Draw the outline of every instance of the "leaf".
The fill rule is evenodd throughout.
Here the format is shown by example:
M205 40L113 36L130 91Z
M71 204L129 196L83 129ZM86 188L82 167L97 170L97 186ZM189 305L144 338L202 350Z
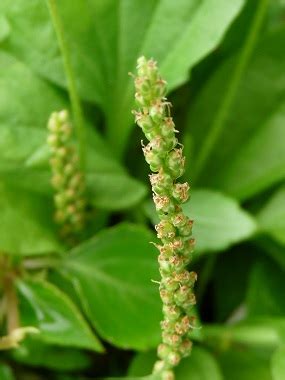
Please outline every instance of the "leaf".
M182 207L187 216L194 220L193 231L193 235L197 242L196 248L199 252L224 250L231 245L238 242L250 238L256 231L256 225L254 220L246 211L242 210L235 200L223 194L210 190L201 189L192 191L191 199ZM157 221L153 204L148 203L146 207L146 212L152 219L155 224Z
M220 255L216 259L215 267L212 272L211 280L212 298L214 306L216 321L220 323L226 321L234 315L241 315L244 309L244 302L247 292L249 279L253 265L260 259L261 252L251 245L246 245L243 244L236 246Z
M236 16L244 4L244 0L236 0L232 3L225 0L209 0L202 2L195 0L179 0L175 3L171 0L141 2L140 0L110 0L103 2L92 0L84 3L78 0L72 2L65 0L59 3L60 11L70 52L79 90L82 97L100 104L106 115L108 127L108 136L116 153L120 154L124 149L133 123L130 113L133 102L133 86L126 73L134 70L137 57L143 54L158 60L163 74L169 82L169 88L173 89L187 80L189 70L219 44L227 28ZM12 3L6 0L0 8L13 25L11 35L5 46L7 50L27 63L35 70L63 87L65 83L61 60L47 10L41 0L34 0L25 5L19 0ZM94 36L91 40L90 35Z
M270 262L259 262L253 269L249 285L247 301L247 304L249 316L257 316L284 317L285 313L284 286L284 271L280 269L277 265Z
M262 231L266 232L280 243L284 245L285 243L285 187L282 187L276 191L271 198L257 216L258 221Z
M0 376L1 380L13 380L15 379L11 370L7 365L0 363Z
M229 168L223 174L222 187L224 191L240 199L245 199L271 186L281 180L285 178L285 152L284 148L285 132L284 126L285 120L285 104L282 104L270 117L264 124L246 144L240 148L239 154L232 162Z
M233 349L224 352L219 355L219 362L222 368L224 379L239 380L250 380L254 379L263 380L272 380L270 370L269 359L270 355L268 352L259 350L260 351L255 351L248 349L231 348Z
M138 202L144 198L147 192L146 186L135 179L130 177L125 173L114 172L110 173L91 174L88 176L89 184L89 189L92 195L92 203L100 209L109 210L121 210L135 206Z
M0 250L9 253L22 255L41 254L57 251L63 249L57 238L52 216L53 208L51 202L44 197L11 187L0 183L0 209L1 207L0 220L1 225L0 234Z
M52 284L45 281L38 281L27 280L18 282L18 288L24 303L27 302L29 309L25 306L26 315L22 313L21 316L30 324L31 318L34 325L40 330L41 336L44 342L61 346L68 346L89 349L96 351L102 351L102 345L92 332L85 321L77 308L67 296Z
M42 367L59 371L67 371L82 370L91 365L91 361L87 355L81 351L66 347L51 346L46 344L38 339L27 339L21 343L20 347L12 351L12 359L20 363L34 367Z
M50 197L52 193L50 182L50 170L48 165L49 153L46 142L47 132L46 123L52 111L67 108L67 101L58 91L34 74L23 64L11 56L0 51L0 112L1 116L0 125L0 177L7 182L30 191L37 192ZM122 167L115 160L102 140L90 126L86 125L88 141L87 153L88 157L88 171L87 180L93 203L98 207L110 210L118 210L130 207L137 203L145 196L146 190L145 186L138 181L130 177Z
M196 380L222 380L223 378L221 372L217 363L213 356L206 350L202 348L194 346L191 355L187 358L182 360L175 372L177 380L183 380L187 379ZM156 359L156 354L152 350L151 352L143 353L137 355L133 361L130 368L129 373L132 376L142 376L150 372Z
M10 26L6 17L2 15L0 17L0 43L6 39L9 36L10 32Z
M101 231L97 236L74 249L65 259L62 268L73 283L83 304L86 313L96 329L104 339L122 348L144 349L155 346L160 341L160 333L159 322L161 318L161 304L157 285L150 281L159 279L156 259L157 253L155 247L148 242L155 240L153 236L147 229L135 225L121 224L115 227Z
M280 147L282 136L281 121L284 117L284 108L280 105L284 104L285 88L285 77L283 68L285 61L284 51L280 47L284 40L285 27L276 30L261 39L245 72L236 95L234 103L226 122L227 128L225 128L219 140L200 181L199 185L213 186L238 198L244 200L267 188L284 176L284 154ZM215 117L227 88L228 82L224 79L230 77L236 63L237 55L236 53L222 64L205 84L190 108L188 121L189 133L193 134L195 145L192 154L194 158L202 144Z
M273 353L271 360L271 364L273 380L283 380L285 377L285 359L284 361L285 353L285 346L282 346Z

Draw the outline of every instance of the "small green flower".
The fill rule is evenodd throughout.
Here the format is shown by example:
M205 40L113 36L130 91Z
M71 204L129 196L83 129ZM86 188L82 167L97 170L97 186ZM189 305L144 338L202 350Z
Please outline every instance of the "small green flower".
M182 147L178 144L174 122L170 115L170 103L165 99L166 89L166 82L161 78L155 61L140 57L137 62L137 76L134 81L136 90L135 98L139 109L134 111L136 123L142 130L149 142L143 149L144 156L153 174L149 175L153 193L153 199L160 221L156 226L157 235L163 245L157 245L159 252L158 260L161 279L159 291L163 304L164 319L161 323L162 335L162 343L158 348L158 355L159 359L154 366L154 373L159 374L162 380L174 380L173 368L179 364L180 360L190 354L192 345L189 339L189 333L193 327L195 318L191 313L196 301L193 289L197 276L195 272L189 272L187 267L191 260L195 241L191 236L193 222L183 213L181 205L189 199L189 186L187 182L181 183L176 180L184 174L185 160Z
M59 111L51 114L48 124L49 135L47 141L51 151L50 165L52 173L51 183L55 192L54 197L54 201L56 209L55 216L55 220L61 227L60 233L66 242L72 245L82 230L85 224L86 214L85 210L86 206L85 193L85 183L83 174L79 171L78 157L74 146L71 141L72 135L72 128L67 110Z

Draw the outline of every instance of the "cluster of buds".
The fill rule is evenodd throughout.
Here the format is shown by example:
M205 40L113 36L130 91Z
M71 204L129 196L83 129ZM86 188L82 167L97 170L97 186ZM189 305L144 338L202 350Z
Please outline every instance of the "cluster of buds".
M135 121L142 130L149 142L142 150L153 174L149 175L153 193L153 198L160 221L156 226L157 235L163 244L157 245L159 252L158 260L161 277L160 288L160 294L163 304L164 319L161 323L162 333L162 342L158 348L159 360L155 363L154 372L160 376L162 380L174 380L173 368L179 363L182 358L190 355L192 343L189 339L189 334L196 320L191 313L196 301L193 289L197 276L195 272L188 272L187 267L191 261L195 240L191 238L193 222L183 213L181 205L187 201L189 196L189 183L181 183L176 181L184 172L185 160L182 149L177 140L175 126L169 112L171 104L165 99L166 89L166 82L161 78L155 61L140 57L137 63L137 77L135 77L136 101L139 109L133 112L135 116Z
M83 228L85 223L86 206L85 195L85 183L83 174L79 170L78 156L72 141L72 127L69 118L69 113L65 110L51 114L48 124L49 135L47 141L51 152L50 165L52 172L52 176L51 183L55 191L54 200L56 210L55 215L55 220L61 227L60 233L63 239L68 243L72 245L76 240L76 238Z

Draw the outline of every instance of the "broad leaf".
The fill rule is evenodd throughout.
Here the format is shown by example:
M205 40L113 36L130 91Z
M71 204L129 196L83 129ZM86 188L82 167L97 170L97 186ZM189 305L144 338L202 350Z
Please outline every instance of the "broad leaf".
M25 339L18 348L13 350L11 354L14 360L22 364L34 367L41 367L59 371L67 371L82 370L90 366L91 361L87 354L79 350L71 348L47 345L39 339L33 338L35 339Z
M68 346L81 348L85 348L97 351L102 351L102 346L85 321L77 308L67 296L52 284L45 281L32 281L27 280L18 282L18 288L20 293L23 298L23 311L22 316L24 324L32 324L40 330L40 336L45 342L61 346Z
M0 376L1 380L13 380L15 379L13 375L12 370L7 365L0 363Z
M53 213L53 207L51 202L40 195L30 193L24 190L9 186L4 185L0 183L0 209L1 207L0 219L1 226L0 233L0 250L8 253L26 255L48 253L63 249L57 238L57 234L55 229L52 215Z
M143 2L139 0L109 0L103 2L96 0L86 2L65 0L58 2L78 86L82 98L100 103L107 117L109 139L118 155L125 147L132 123L130 112L133 102L133 87L126 73L133 71L137 57L142 54L158 60L163 74L169 82L169 88L172 89L187 80L189 70L218 45L227 28L243 6L244 0L236 0L232 2L225 0L208 0L201 2L197 0L179 0L174 3L172 0L150 1ZM35 0L27 3L17 0L12 2L5 0L0 8L11 24L11 33L5 48L27 63L35 70L60 85L65 85L61 59L47 9L43 1Z
M0 177L18 187L22 187L28 190L50 196L52 192L50 181L50 172L48 164L49 154L46 142L47 134L47 121L51 112L65 108L69 105L64 96L57 90L38 77L25 65L6 53L0 51L0 112L1 116L0 125ZM125 171L116 161L104 143L90 126L86 125L88 144L86 148L88 163L88 185L93 203L98 207L107 209L116 210L132 206L144 197L146 190L142 184L128 175Z
M285 188L282 187L276 191L268 202L258 215L257 217L262 230L270 235L280 243L284 245L285 243Z
M272 380L270 369L270 353L265 350L263 351L255 351L243 348L242 349L236 348L237 349L233 349L222 352L219 356L219 362L223 371L224 379L237 380L251 380L255 379L262 380Z
M223 178L221 182L223 190L241 199L245 199L269 187L273 184L285 178L285 151L284 147L285 133L284 122L285 124L285 102L281 107L277 108L270 117L256 132L253 137L246 142L240 149L237 155L227 170L223 174Z
M194 221L193 230L193 235L197 242L196 250L200 252L221 250L226 248L233 244L251 237L256 231L256 225L254 220L246 211L242 210L235 200L223 194L210 190L197 190L193 191L190 199L183 207L184 212ZM157 219L152 202L146 205L146 212L152 219L155 224Z
M188 358L182 360L175 372L177 380L183 380L187 379L196 380L222 380L223 378L221 372L217 363L215 359L209 352L202 348L198 347L194 347L191 354ZM156 359L156 353L152 351L146 353L138 354L133 361L130 368L129 373L132 376L142 376L152 371L153 365Z
M285 56L284 49L280 49L285 37L285 27L276 30L260 40L255 52L239 86L232 109L226 121L226 127L217 143L199 184L205 184L217 187L240 199L245 199L270 186L284 176L284 150L281 145L284 138L284 107L280 107L285 96L285 77L283 68L285 63ZM194 137L194 151L191 156L196 156L215 118L225 96L229 81L224 78L230 78L237 61L237 53L221 65L206 83L196 98L189 111L188 130Z
M154 346L159 342L160 336L159 322L161 318L161 305L157 285L150 280L159 280L156 258L157 254L156 249L150 242L154 240L153 234L141 227L127 224L122 224L100 232L97 236L74 249L65 259L62 269L69 277L75 286L87 314L96 329L104 339L118 346L125 348L145 349Z
M7 19L4 15L1 15L0 18L0 43L6 39L9 36L10 32L10 27L9 23Z
M275 264L268 262L262 262L257 264L253 270L250 280L247 301L248 311L250 316L284 317L285 313L284 284L284 271Z
M282 346L274 352L274 353L271 360L271 366L272 370L273 380L283 380L285 377L285 359L284 361L285 355L285 346Z

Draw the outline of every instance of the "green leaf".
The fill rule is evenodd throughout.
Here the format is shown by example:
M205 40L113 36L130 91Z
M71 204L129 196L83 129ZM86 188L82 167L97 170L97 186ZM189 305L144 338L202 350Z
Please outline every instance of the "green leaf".
M122 224L100 232L97 236L74 249L65 259L62 268L73 283L78 293L87 314L96 329L104 339L120 347L126 348L143 349L155 346L160 341L160 333L159 322L161 318L161 305L157 285L150 280L159 280L159 276L156 259L157 253L155 247L148 243L156 238L146 229L135 225Z
M198 252L213 251L217 251L225 249L231 245L243 240L250 238L256 231L256 225L254 219L245 211L241 208L235 200L223 194L210 190L201 189L192 191L190 200L182 207L187 216L194 220L193 231L193 235L197 242L196 248ZM148 203L146 207L146 212L152 219L155 224L157 221L153 203Z
M10 186L4 185L0 183L0 209L1 207L0 220L1 225L0 234L0 250L9 253L25 255L49 253L53 251L57 251L63 249L57 238L52 215L52 205L50 201L44 197Z
M169 82L169 88L173 89L187 80L190 69L216 47L223 37L226 30L244 4L244 0L236 0L232 2L225 0L209 0L202 2L195 0L179 0L175 2L171 0L141 2L140 0L110 0L102 2L94 0L88 2L63 0L59 3L60 11L68 44L72 55L72 62L80 94L85 99L97 102L101 105L107 118L109 138L117 154L123 151L133 123L130 112L133 102L133 87L126 73L133 71L137 57L142 54L158 60L163 74ZM61 60L47 10L41 0L34 0L27 5L19 0L12 2L5 0L0 9L12 23L12 31L5 48L30 65L35 70L60 85L65 84Z
M48 164L49 154L46 142L47 132L46 123L52 111L67 108L68 104L62 94L37 76L25 65L6 53L0 51L0 112L1 116L0 125L0 177L7 182L27 190L50 196L52 195L52 189L50 183L50 172ZM116 161L100 137L87 124L88 140L87 152L88 156L88 170L87 181L93 204L98 207L110 210L116 210L131 207L142 199L146 192L145 186L138 181L130 177L122 167Z
M75 349L48 345L35 337L34 339L25 339L21 344L19 348L12 350L12 359L20 363L34 367L41 367L59 371L66 371L83 370L91 365L91 361L87 354Z
M9 36L10 32L10 26L8 21L6 17L2 15L0 17L0 43L6 39Z
M146 186L137 180L127 175L128 174L114 171L111 173L102 173L98 174L96 173L88 175L89 189L92 195L92 203L100 209L109 210L122 210L134 206L145 197L147 190Z
M271 365L273 380L283 380L285 377L285 359L284 361L285 355L285 346L282 346L273 353L271 360Z
M192 351L191 355L187 358L182 360L175 372L177 380L183 380L187 379L196 380L222 380L223 378L221 372L217 363L214 357L206 350L202 348L195 346ZM143 376L150 372L156 359L156 354L152 351L146 353L138 354L133 361L130 368L129 373L132 376Z
M285 133L284 125L285 123L285 103L280 106L270 116L268 120L263 123L262 127L257 130L253 137L249 139L240 149L238 154L232 162L230 166L223 174L222 186L223 190L240 199L245 199L269 187L279 181L285 178L285 151L284 147Z
M260 212L257 216L261 229L275 239L280 243L284 245L285 243L285 187L282 187L276 191L268 202Z
M249 316L257 316L284 317L285 313L284 284L284 271L280 269L277 265L270 262L259 262L254 268L250 280L247 300L247 304Z
M241 312L247 292L249 279L252 267L260 257L260 250L256 250L252 245L246 245L242 244L232 248L231 250L225 252L217 257L216 260L215 266L212 272L211 283L212 299L214 303L215 316L217 322L223 322L240 311Z
M230 114L226 121L227 128L223 131L199 184L214 186L240 199L244 200L267 188L284 176L284 150L281 151L281 143L284 139L281 125L284 125L284 108L279 105L284 104L285 88L285 77L283 68L285 63L285 52L280 47L284 40L285 27L276 30L272 33L261 39L246 70L241 82ZM193 157L202 145L226 91L228 83L224 78L230 78L237 58L236 53L221 65L206 83L191 106L188 119L189 132L193 134L195 143Z
M15 379L11 370L7 365L0 363L0 376L1 380L13 380Z
M23 64L11 56L0 50L0 110L1 116L0 127L0 168L14 168L27 166L27 163L37 150L45 144L47 133L46 123L51 112L58 109L66 108L67 104L65 100L58 91L36 76Z
M102 351L102 347L99 341L90 329L77 308L67 296L52 284L45 281L36 281L27 280L18 282L18 288L21 295L30 308L29 313L27 313L27 304L25 308L26 315L22 314L24 319L25 324L32 324L39 328L41 334L40 336L45 342L61 346L67 346L90 349L96 351Z
M265 351L255 351L243 348L236 348L224 352L219 355L219 362L222 368L224 379L237 380L251 380L255 379L262 380L272 380L270 369L270 353Z

